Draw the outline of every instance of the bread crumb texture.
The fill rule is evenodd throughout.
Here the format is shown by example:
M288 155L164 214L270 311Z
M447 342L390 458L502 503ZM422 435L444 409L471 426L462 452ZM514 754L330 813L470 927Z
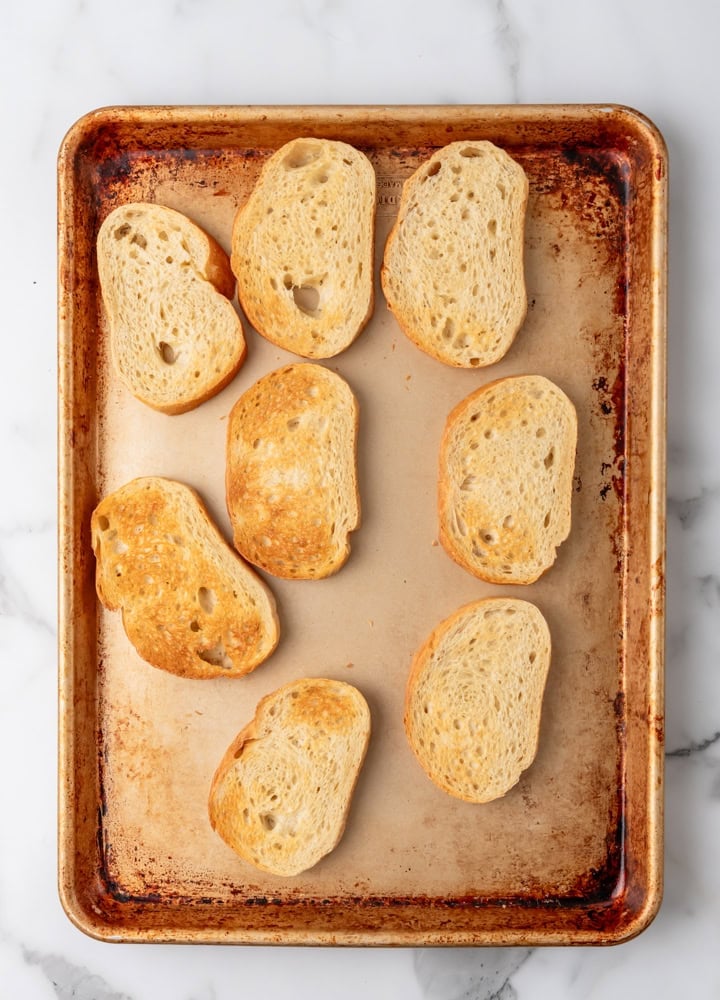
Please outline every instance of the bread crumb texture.
M453 142L436 153L404 183L398 217L386 243L381 278L386 301L406 335L422 350L446 364L461 367L479 367L495 363L507 352L526 316L527 301L524 277L524 231L529 182L521 166L501 149L486 141Z
M260 334L280 347L307 358L329 358L347 348L369 320L373 307L373 269L376 186L374 169L365 154L342 142L302 137L281 147L266 163L248 201L238 210L233 229L231 262L237 281L239 300L250 322Z
M350 552L349 535L359 524L360 510L356 470L358 406L351 390L343 378L318 364L300 363L280 368L262 377L235 403L228 422L226 488L228 509L237 550L250 562L276 576L293 579L318 579L335 573L346 561Z
M559 545L569 536L571 522L572 485L577 438L577 420L573 404L556 385L544 377L532 375L507 378L487 384L469 395L449 415L441 442L439 465L439 507L440 541L450 556L465 569L487 582L525 584L533 582L554 563Z
M186 485L155 477L134 480L103 499L91 517L92 542L97 562L96 584L99 598L111 610L121 609L126 635L141 657L155 667L188 678L237 677L252 671L273 652L280 636L274 597L259 576L230 548L211 521L198 495Z
M442 790L467 802L484 803L502 796L515 785L536 756L542 701L550 661L551 645L547 623L535 605L517 599L493 598L470 603L439 624L415 656L408 679L404 723L410 746L430 779Z
M246 347L240 319L230 300L235 285L228 258L218 243L181 213L160 205L134 202L114 209L101 225L97 241L98 267L103 302L110 327L111 352L116 373L131 393L149 406L169 414L186 412L218 392L232 379L245 359Z
M209 796L209 814L212 827L242 859L265 871L284 876L294 876L312 867L338 844L344 830L351 800L370 737L370 712L364 698L355 687L340 681L307 678L291 682L262 699L250 724L233 741L215 773Z

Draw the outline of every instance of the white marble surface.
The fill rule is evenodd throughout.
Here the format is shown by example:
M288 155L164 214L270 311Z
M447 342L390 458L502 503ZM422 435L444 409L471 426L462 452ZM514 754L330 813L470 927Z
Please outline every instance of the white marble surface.
M720 996L720 448L720 336L720 213L717 43L720 15L712 0L686 0L681 4L636 0L549 4L538 0L364 0L267 0L253 4L223 0L126 0L124 5L82 0L42 0L32 5L15 1L4 6L0 46L0 101L2 105L2 340L0 544L0 989L2 997L92 1000L221 1000L240 996L304 997L542 1000L549 998ZM635 106L650 116L667 136L671 165L669 504L666 889L661 913L647 931L630 944L611 949L330 950L106 945L87 939L66 920L56 895L55 354L55 159L60 137L75 119L97 105L164 103L618 102Z

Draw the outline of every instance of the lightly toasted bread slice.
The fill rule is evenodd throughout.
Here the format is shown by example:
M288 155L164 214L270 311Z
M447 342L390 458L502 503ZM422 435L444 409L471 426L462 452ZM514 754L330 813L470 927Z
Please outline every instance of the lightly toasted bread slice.
M557 549L571 532L571 506L577 435L577 419L573 404L557 385L539 375L508 377L482 386L457 405L448 417L440 447L438 496L440 540L446 551L462 568L490 583L531 584L556 562Z
M254 718L238 735L225 754L213 778L209 798L209 814L212 827L240 857L264 871L283 876L295 876L308 869L335 848L344 831L353 793L369 742L371 722L367 703L358 690L345 682L326 679L302 679L291 682L260 700Z
M220 391L231 381L245 359L246 346L240 319L231 301L235 285L227 255L214 239L184 215L163 205L133 202L114 209L103 222L98 235L97 254L101 291L110 330L111 357L119 378L132 394L149 406L167 414L178 414L192 409Z
M126 635L141 657L155 667L187 678L237 677L249 673L273 652L280 636L274 596L253 570L242 561L220 535L196 492L184 484L157 477L137 478L104 498L93 512L91 523L92 544L97 560L96 586L101 601L109 610L121 609Z
M535 605L518 599L489 598L464 606L438 625L414 657L407 684L404 721L408 742L422 767L433 782L449 794L469 802L484 803L502 796L512 788L536 757L542 701L550 661L551 641L547 623Z
M237 281L239 300L250 322L260 334L278 346L303 357L317 359L335 356L350 345L370 318L373 308L374 224L376 200L375 170L366 156L345 142L301 137L281 147L267 161L247 202L238 210L233 228L231 262Z
M335 573L346 561L350 552L349 533L359 525L360 509L356 469L358 406L350 387L340 376L318 364L296 363L266 374L240 397L230 413L227 436L226 497L236 548L248 561L276 576L293 579L319 579Z
M503 150L486 141L454 142L438 151L404 182L397 220L386 242L381 278L387 303L405 334L423 351L450 366L479 367L495 363L508 351L526 316L527 301L524 277L524 227L529 184L522 167Z

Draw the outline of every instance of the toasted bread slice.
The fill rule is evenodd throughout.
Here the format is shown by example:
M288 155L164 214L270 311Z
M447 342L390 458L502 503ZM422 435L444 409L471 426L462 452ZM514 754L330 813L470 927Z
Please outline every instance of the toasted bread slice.
M539 610L532 604L517 599L490 598L464 606L436 627L414 657L407 685L404 722L409 744L429 778L444 791L467 802L483 803L500 797L513 787L536 756L543 695L550 661L551 643L548 625Z
M231 262L237 281L239 300L248 318L259 333L278 346L309 359L329 358L346 349L366 324L373 310L374 221L376 198L374 169L365 155L343 142L302 137L283 146L265 163L253 192L237 213L233 229Z
M275 602L270 590L224 541L195 491L180 483L159 477L136 479L104 498L93 513L91 523L92 544L97 560L96 586L100 600L111 610L121 609L127 637L142 658L157 668L188 678L236 677L249 673L271 654L278 643L279 631Z
M439 469L439 508L440 540L450 557L478 578L494 583L531 584L555 562L558 547L570 533L572 488L577 436L577 421L574 406L565 394L548 379L536 375L504 378L488 384L469 395L449 415L441 443Z
M242 730L227 750L213 778L209 798L209 815L212 828L242 858L264 871L283 876L294 876L310 868L336 847L343 833L355 787L369 741L371 721L367 703L358 690L347 683L326 679L303 679L289 683L261 700L252 721Z
M189 411L221 390L234 376L245 359L246 347L240 317L230 301L235 285L228 258L216 241L181 213L160 205L133 202L114 209L101 225L97 242L98 269L104 306L109 321L111 353L118 376L131 393L147 405L170 415Z
M423 351L446 364L461 367L487 366L499 360L509 349L526 316L527 302L524 278L524 226L529 183L523 169L504 151L486 141L454 142L435 153L404 183L397 220L386 242L381 277L387 303L405 334Z
M360 509L356 470L356 451L358 408L353 392L340 376L319 365L298 363L268 373L242 395L229 414L227 439L226 496L236 549L249 561L276 576L297 579L316 579L332 575L344 564L350 552L349 533L359 525Z

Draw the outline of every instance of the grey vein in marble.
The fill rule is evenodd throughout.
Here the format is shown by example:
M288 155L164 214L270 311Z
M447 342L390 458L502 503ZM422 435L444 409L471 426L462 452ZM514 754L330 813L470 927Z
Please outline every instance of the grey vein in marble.
M715 498L720 492L720 488L716 487L712 489L702 488L699 495L680 500L669 495L667 499L667 514L678 519L683 529L691 529L704 510L708 498Z
M129 995L112 989L99 975L90 972L87 968L75 965L58 955L24 950L24 956L27 963L39 967L51 983L59 1000L133 1000Z
M20 586L7 572L0 551L0 617L12 617L17 618L27 625L41 630L51 636L55 636L56 630L54 625L35 610L29 597Z
M713 574L709 574L697 577L700 587L700 592L707 607L712 608L720 605L720 576Z
M413 958L416 977L426 1000L517 1000L517 992L510 981L512 976L532 953L530 949L508 948L459 948L455 949L421 949L415 952Z
M520 40L517 32L512 25L505 0L496 0L495 7L495 33L498 43L498 49L503 54L510 80L511 94L511 102L520 103L519 84L520 58Z
M710 747L720 742L720 729L706 739L698 741L692 741L689 745L666 752L666 756L672 758L687 757L695 754L699 754L706 750Z

